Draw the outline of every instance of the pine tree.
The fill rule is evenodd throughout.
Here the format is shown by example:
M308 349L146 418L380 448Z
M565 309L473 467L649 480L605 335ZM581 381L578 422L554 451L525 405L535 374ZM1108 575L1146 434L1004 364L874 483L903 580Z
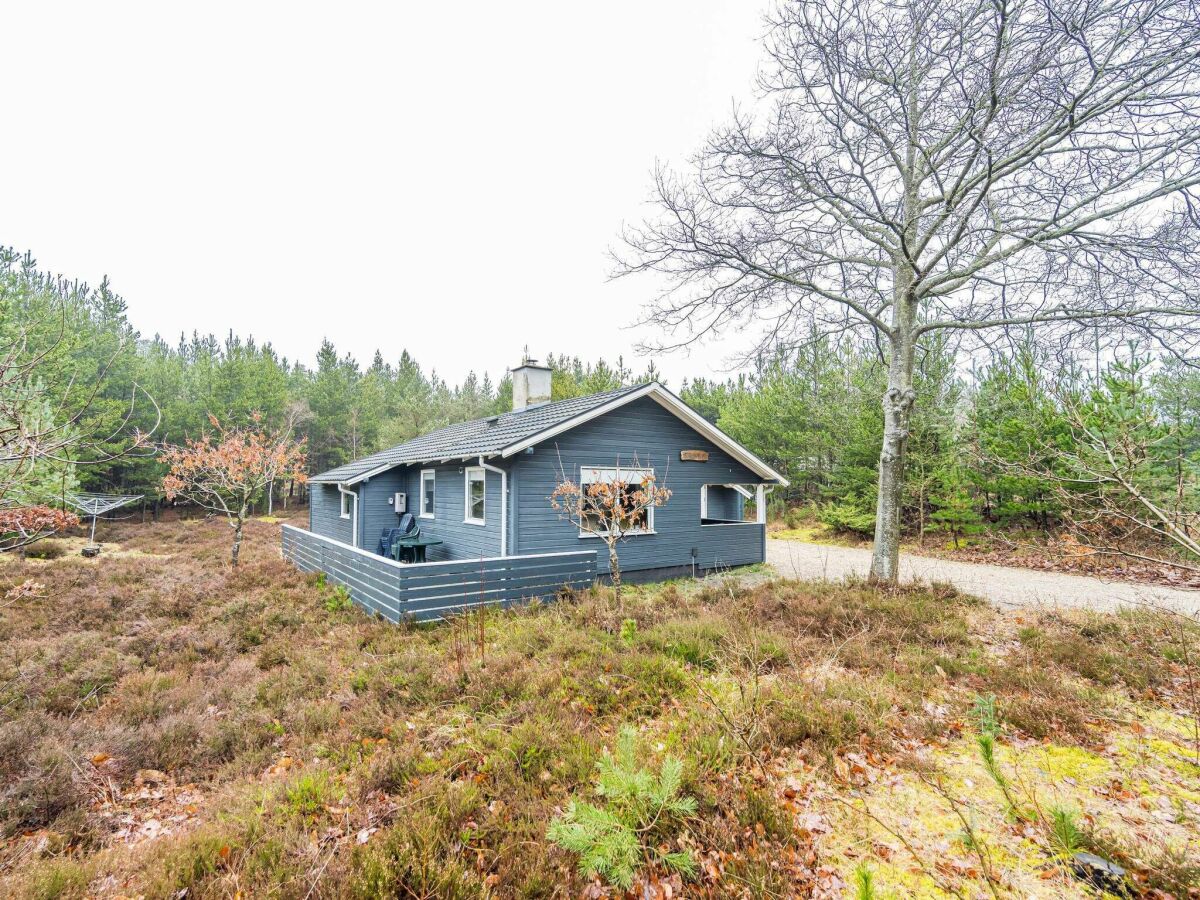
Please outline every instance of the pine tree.
M573 799L564 814L552 822L546 838L579 856L579 868L584 877L598 876L623 889L630 889L639 870L645 865L656 862L690 877L696 873L696 863L688 851L663 851L659 842L698 808L695 799L681 794L683 765L674 757L665 757L657 774L642 766L638 759L635 730L627 725L620 730L616 754L606 752L597 765L599 776L596 792L603 802L601 806Z

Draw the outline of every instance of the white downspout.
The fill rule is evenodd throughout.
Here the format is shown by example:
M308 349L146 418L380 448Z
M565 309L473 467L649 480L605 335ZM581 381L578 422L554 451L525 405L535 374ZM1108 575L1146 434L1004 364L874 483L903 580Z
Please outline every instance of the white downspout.
M351 518L352 524L352 546L358 548L358 496L357 492L346 489L344 483L337 483L337 487L340 494L344 495L348 495L352 497L352 514Z
M501 477L501 524L500 557L507 557L507 507L508 503L507 474L505 470L487 463L481 454L479 460L480 467L487 471L498 473Z

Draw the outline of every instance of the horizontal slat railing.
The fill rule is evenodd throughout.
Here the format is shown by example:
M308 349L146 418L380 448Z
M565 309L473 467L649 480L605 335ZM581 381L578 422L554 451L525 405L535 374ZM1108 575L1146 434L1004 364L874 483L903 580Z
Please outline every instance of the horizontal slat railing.
M597 556L593 550L412 564L404 564L286 524L282 528L282 555L304 572L324 571L328 582L346 587L352 599L366 610L394 622L436 620L483 605L505 606L534 599L553 599L563 588L584 589L595 581Z

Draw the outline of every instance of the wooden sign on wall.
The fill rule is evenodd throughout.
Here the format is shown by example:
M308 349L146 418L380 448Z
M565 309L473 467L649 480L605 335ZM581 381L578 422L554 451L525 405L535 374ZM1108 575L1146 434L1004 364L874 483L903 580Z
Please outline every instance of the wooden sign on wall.
M682 461L686 461L707 462L709 458L709 452L702 450L681 450L680 457Z

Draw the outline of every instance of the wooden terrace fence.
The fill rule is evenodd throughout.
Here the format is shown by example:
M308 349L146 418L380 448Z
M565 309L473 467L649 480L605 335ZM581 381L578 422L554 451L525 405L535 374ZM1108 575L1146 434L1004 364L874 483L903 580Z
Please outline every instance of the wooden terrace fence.
M581 551L408 564L403 564L291 525L282 525L282 556L305 572L324 571L329 583L344 586L354 601L368 611L396 623L406 620L426 621L444 618L483 605L506 605L534 599L553 599L563 588L578 589L588 588L596 578L596 551Z

